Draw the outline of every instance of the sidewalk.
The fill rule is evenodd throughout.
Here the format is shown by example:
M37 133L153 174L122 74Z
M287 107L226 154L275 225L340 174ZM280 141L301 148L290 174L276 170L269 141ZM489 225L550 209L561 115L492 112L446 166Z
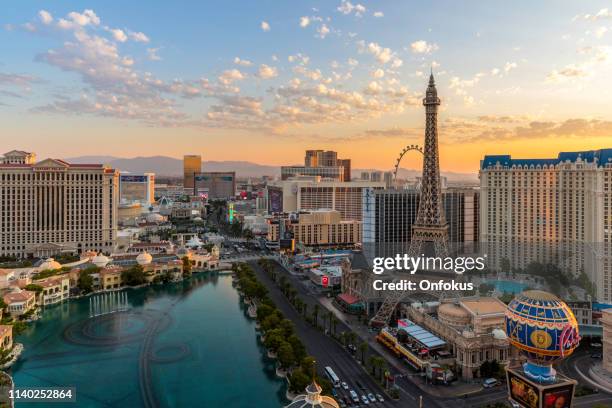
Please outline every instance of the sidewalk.
M349 315L334 307L332 298L322 297L318 299L322 305L339 319L347 324L358 336L363 341L367 342L369 346L385 358L387 362L402 374L411 378L407 380L418 386L423 392L433 396L445 398L452 398L461 397L467 394L474 394L484 389L480 384L474 384L466 383L460 380L454 382L449 385L432 385L425 382L424 377L418 376L399 359L389 354L387 349L380 345L374 338L375 336L368 329L367 324L360 324L355 316Z

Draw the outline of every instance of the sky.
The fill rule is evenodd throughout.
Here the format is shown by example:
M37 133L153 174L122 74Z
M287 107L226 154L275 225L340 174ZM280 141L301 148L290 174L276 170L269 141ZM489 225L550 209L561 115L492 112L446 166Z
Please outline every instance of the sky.
M343 158L352 158L354 168L390 169L404 146L423 143L424 109L421 102L430 70L434 73L440 98L439 135L442 170L475 173L484 154L511 154L516 157L556 157L557 152L612 148L612 5L605 1L514 1L511 6L501 1L358 1L336 0L306 1L136 1L4 1L0 21L0 141L5 150L34 150L41 157L70 157L87 155L134 156L201 154L204 160L240 160L276 165L301 163L306 149L333 149ZM418 168L418 157L406 155L403 167Z

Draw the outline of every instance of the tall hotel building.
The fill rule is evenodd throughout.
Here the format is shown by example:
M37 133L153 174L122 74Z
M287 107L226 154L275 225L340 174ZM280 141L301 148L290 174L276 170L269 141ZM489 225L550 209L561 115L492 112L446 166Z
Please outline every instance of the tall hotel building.
M267 187L268 207L269 213L283 213L323 209L336 210L340 212L342 220L362 221L362 198L363 190L367 188L378 189L384 189L384 182L355 181L351 182L323 181L320 177L304 177L299 179L270 182Z
M183 185L185 190L190 190L190 194L196 194L195 187L195 177L196 173L201 173L202 169L202 159L200 155L185 155L183 161L184 172Z
M117 231L118 183L118 172L100 164L72 164L56 159L46 159L36 163L36 156L32 153L20 151L11 151L0 157L0 256L26 257L30 256L41 257L51 256L60 252L80 252L88 250L105 251L112 251L115 244Z
M485 156L480 169L481 245L489 257L489 263L498 267L500 259L507 258L513 267L525 268L530 262L554 263L564 270L577 275L584 271L597 289L597 300L612 303L612 148L593 151L560 153L556 159L512 159L510 155Z
M281 166L281 177L283 181L293 177L304 176L318 176L324 179L328 179L338 181L351 181L351 163L350 159L338 159L337 152L333 151L313 150L307 150L305 155L304 166Z
M389 189L383 190L367 189L363 190L363 247L367 257L382 256L392 256L406 252L412 237L412 226L416 219L419 203L419 193L416 188L410 189ZM446 217L449 227L449 244L452 253L473 253L477 248L478 237L479 191L475 188L468 188L455 187L443 189L442 196Z

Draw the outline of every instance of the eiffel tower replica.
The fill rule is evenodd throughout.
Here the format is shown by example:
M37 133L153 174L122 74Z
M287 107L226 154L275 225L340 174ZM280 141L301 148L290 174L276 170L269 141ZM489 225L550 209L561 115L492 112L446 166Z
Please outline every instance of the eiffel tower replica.
M448 226L446 221L442 198L440 179L438 143L437 116L438 107L440 103L435 85L434 77L432 71L423 104L426 110L425 143L419 206L416 220L412 227L412 235L408 253L409 257L418 257L424 255L425 245L433 244L435 256L443 258L448 257ZM405 295L403 291L392 291L385 298L378 312L370 321L370 325L380 327L388 324L389 320L398 304Z

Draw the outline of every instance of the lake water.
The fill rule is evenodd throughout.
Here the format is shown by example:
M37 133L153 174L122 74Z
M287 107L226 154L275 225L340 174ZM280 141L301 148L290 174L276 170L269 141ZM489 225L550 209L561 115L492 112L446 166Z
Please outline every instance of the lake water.
M100 299L98 307L87 297L45 309L42 318L15 340L24 344L25 351L12 370L16 387L52 387L68 386L76 388L76 403L17 403L17 407L176 407L240 408L245 407L277 408L285 404L285 382L275 377L273 363L265 357L257 340L254 322L248 319L229 276L212 276L198 275L184 282L125 291L129 310L90 318L95 311L119 309L123 306L120 297Z

